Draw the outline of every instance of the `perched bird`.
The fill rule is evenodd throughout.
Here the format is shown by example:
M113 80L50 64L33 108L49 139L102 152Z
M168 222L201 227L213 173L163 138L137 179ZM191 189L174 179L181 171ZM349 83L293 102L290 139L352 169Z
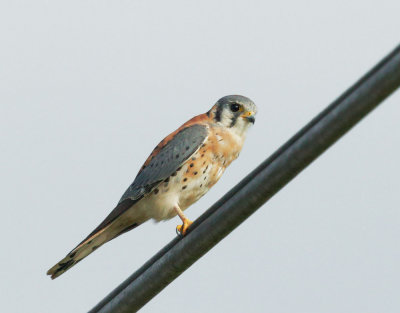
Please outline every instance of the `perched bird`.
M177 215L182 219L183 225L177 226L177 231L184 236L192 222L184 215L183 211L203 196L219 179L229 164L238 157L243 145L248 128L255 122L256 106L249 98L237 95L230 95L222 98L206 113L194 117L164 139L158 144L145 162L133 182L126 191L115 208L96 229L63 259L51 268L47 273L53 279L59 276L95 250L105 243L151 219L158 221L170 219Z

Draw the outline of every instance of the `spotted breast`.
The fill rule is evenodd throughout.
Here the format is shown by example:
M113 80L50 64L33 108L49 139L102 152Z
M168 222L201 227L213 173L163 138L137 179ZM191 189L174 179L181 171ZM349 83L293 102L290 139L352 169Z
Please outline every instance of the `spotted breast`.
M257 109L254 103L248 98L237 95L222 97L208 112L192 118L162 140L156 147L145 162L134 180L123 195L117 205L95 229L76 247L47 272L52 278L56 278L94 251L107 242L151 219L157 221L169 219L178 215L184 224L177 226L177 230L181 235L185 235L192 222L182 212L203 196L220 178L228 165L239 156L249 127L254 123Z

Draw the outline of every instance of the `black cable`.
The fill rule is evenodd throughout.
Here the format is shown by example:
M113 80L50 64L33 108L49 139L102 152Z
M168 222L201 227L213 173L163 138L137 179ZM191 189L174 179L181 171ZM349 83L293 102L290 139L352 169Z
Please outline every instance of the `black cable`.
M400 45L394 51L387 56L370 71L309 123L218 201L192 224L187 235L183 238L174 239L92 309L89 313L104 313L112 312L119 313L136 312L191 265L214 246L261 206L335 142L400 86Z

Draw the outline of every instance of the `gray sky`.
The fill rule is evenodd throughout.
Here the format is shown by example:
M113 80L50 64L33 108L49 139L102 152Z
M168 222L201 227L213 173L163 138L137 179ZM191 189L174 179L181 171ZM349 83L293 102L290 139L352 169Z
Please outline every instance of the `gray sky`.
M3 312L86 312L174 237L178 218L160 224L148 223L107 244L55 281L45 276L45 272L76 245L105 217L134 178L139 168L158 141L194 115L205 112L221 97L228 94L242 94L256 101L259 111L255 126L250 132L242 153L212 190L185 213L193 220L399 43L399 1L156 1L4 1L0 2L0 186L2 203L0 300ZM399 188L400 92L390 98L229 236L143 308L142 312L172 312L187 307L190 312L267 312L281 313L360 312L400 312L400 235Z

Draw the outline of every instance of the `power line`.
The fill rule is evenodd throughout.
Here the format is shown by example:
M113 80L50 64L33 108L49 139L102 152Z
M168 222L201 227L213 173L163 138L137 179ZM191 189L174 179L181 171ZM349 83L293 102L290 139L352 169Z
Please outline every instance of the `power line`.
M296 134L286 143L260 165L195 221L190 228L188 234L183 238L178 237L173 240L92 309L89 313L128 313L136 312L196 261L213 247L260 207L335 142L400 86L400 45L370 71Z

